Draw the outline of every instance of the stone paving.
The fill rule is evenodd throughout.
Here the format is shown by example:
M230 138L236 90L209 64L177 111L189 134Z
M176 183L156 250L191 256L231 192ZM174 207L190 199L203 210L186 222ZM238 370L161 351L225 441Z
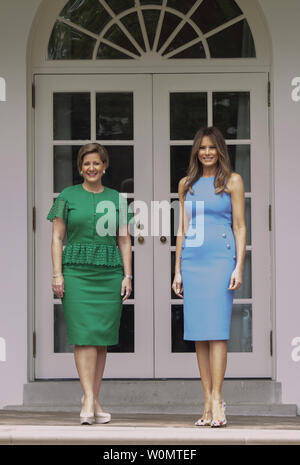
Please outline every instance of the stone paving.
M199 429L193 425L198 417L194 415L170 414L114 414L110 423L105 425L105 428L116 427L154 427L158 428L173 427L192 428ZM64 412L22 412L16 411L0 410L0 425L29 425L52 426L75 426L79 425L79 414ZM300 416L291 417L245 416L227 416L228 425L225 427L228 429L236 428L265 429L289 429L300 430ZM97 427L100 425L91 425Z
M228 424L225 428L196 427L193 422L197 419L195 415L147 414L114 414L110 424L85 426L79 424L79 413L69 412L22 412L1 410L0 415L0 444L114 444L200 444L295 444L300 445L300 416L292 417L281 417L227 416Z

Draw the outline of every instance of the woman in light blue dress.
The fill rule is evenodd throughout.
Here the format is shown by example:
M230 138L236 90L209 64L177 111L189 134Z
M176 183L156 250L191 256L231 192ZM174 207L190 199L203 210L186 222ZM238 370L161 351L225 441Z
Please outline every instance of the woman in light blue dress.
M234 290L241 286L246 246L246 229L244 217L244 188L241 176L231 170L230 161L225 141L220 131L216 127L200 128L195 137L187 176L179 181L179 198L181 206L181 214L176 246L176 254L175 275L172 288L179 297L184 297L184 339L195 341L197 358L204 394L204 411L202 417L196 422L196 426L225 426L227 423L225 415L225 404L222 398L222 388L227 362L227 341L230 337L230 325Z

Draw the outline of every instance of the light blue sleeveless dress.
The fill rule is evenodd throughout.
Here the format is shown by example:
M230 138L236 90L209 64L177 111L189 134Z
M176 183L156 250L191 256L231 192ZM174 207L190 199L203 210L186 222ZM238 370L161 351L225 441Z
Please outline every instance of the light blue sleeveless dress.
M196 341L207 340L228 340L230 336L230 328L232 307L234 291L228 290L231 274L236 265L236 250L235 241L232 229L232 216L231 197L229 193L215 194L214 183L215 176L206 178L201 177L192 187L194 194L187 192L185 203L185 208L189 218L189 227L185 237L182 249L181 267L183 284L184 300L184 339Z

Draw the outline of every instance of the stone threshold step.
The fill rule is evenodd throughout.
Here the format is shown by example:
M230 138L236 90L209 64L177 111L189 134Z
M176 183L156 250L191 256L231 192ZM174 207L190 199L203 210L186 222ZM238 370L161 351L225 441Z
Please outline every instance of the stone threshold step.
M103 380L101 387L101 391L100 398L104 405L110 405L147 404L152 405L156 404L164 405L169 403L183 405L198 405L203 399L203 392L200 380L184 380L170 379L162 380ZM258 403L281 403L281 383L267 379L249 380L225 380L223 386L223 396L227 403L247 403L251 402ZM82 391L79 380L40 380L39 381L31 382L24 385L24 404L42 403L57 404L71 403L70 398L75 403L80 401Z
M257 429L203 428L155 428L151 427L139 428L101 427L101 425L69 427L65 426L33 426L15 425L17 426L0 427L0 445L11 444L20 445L39 444L44 445L57 444L68 445L89 445L113 445L137 445L158 444L180 446L184 444L207 445L226 444L255 445L272 444L277 445L300 444L300 430L275 430Z
M134 404L122 405L105 403L105 410L115 414L184 414L198 415L203 409L203 404L193 405L187 405L181 406L177 404ZM226 414L240 416L270 416L293 417L297 416L297 406L293 404L263 403L226 403ZM67 404L61 403L57 404L35 403L30 404L5 406L2 410L7 411L40 412L72 412L77 413L80 408L80 404Z

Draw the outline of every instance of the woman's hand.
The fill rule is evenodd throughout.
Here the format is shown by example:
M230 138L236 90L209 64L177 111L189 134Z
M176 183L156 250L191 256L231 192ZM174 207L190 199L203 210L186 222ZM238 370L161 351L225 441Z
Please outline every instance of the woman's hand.
M183 298L183 292L182 277L181 273L177 272L174 277L172 288L175 294L181 298Z
M230 284L228 288L228 290L236 290L240 288L242 283L242 271L240 268L236 267L233 271L231 275Z
M122 302L123 302L127 299L128 299L131 294L132 290L132 282L131 278L128 278L124 277L122 282L121 295L122 296L124 295ZM124 294L125 292L125 296Z
M52 279L52 288L53 292L58 298L62 298L64 293L64 279L63 275L62 275Z

